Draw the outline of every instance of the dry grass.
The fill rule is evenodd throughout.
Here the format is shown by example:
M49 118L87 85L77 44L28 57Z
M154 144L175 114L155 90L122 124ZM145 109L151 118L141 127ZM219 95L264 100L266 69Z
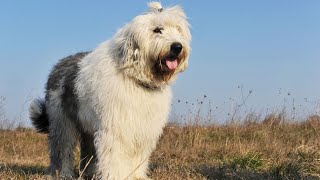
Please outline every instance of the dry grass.
M182 126L171 124L166 128L156 150L151 157L151 171L150 176L154 179L320 179L320 116L313 116L302 122L289 122L281 113L268 116L260 121L249 115L245 122L238 124L211 125L207 126L194 125ZM39 134L27 129L18 129L15 131L8 131L4 130L0 131L0 179L45 179L44 175L49 162L48 158L47 139L46 135Z

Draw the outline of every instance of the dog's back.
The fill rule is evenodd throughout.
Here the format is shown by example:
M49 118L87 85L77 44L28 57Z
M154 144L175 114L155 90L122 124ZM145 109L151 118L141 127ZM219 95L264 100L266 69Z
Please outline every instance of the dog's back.
M38 132L49 133L49 118L47 113L46 104L50 99L53 93L57 93L59 91L63 93L60 93L61 105L65 114L71 118L71 119L76 117L77 109L76 97L74 88L75 84L75 79L79 70L78 64L89 52L82 52L74 55L63 58L60 62L56 64L49 76L46 86L46 95L45 99L38 99L34 100L29 109L31 119L33 124L36 128Z

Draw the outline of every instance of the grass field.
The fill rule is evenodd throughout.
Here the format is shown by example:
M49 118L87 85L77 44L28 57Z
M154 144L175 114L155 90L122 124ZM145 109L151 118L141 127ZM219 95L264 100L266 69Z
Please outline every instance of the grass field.
M150 176L154 179L320 179L320 116L312 116L300 122L289 122L282 113L266 116L263 120L259 121L253 116L248 116L244 122L240 123L229 123L222 125L201 126L196 124L191 124L184 126L170 124L165 128L164 133L156 149L151 158ZM21 128L14 131L4 130L0 130L0 179L44 179L49 162L48 156L47 139L47 135L36 133L34 130Z

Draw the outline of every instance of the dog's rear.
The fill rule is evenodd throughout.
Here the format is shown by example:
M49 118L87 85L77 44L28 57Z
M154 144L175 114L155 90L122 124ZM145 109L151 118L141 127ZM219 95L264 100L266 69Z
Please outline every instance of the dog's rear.
M32 102L29 109L29 115L32 123L38 132L47 133L49 138L50 166L49 171L54 177L57 170L60 178L74 178L73 163L73 151L76 145L76 142L81 138L80 142L81 144L81 157L80 170L83 170L86 165L88 166L83 176L88 177L92 177L95 170L94 163L94 159L91 160L92 164L88 165L87 164L90 158L94 156L95 152L93 145L93 135L84 132L77 116L78 111L77 96L75 93L75 80L78 74L78 64L89 52L81 52L74 55L64 58L57 63L50 73L46 86L46 94L45 99L37 99Z

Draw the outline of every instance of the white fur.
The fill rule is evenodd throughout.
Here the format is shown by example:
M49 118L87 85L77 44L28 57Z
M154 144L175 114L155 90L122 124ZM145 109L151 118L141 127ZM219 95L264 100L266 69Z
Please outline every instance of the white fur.
M153 151L165 125L168 117L171 99L171 90L168 85L176 78L177 73L184 71L187 67L190 48L191 37L187 20L183 10L177 6L160 11L154 10L162 7L160 3L154 2L149 4L150 11L138 16L118 31L111 40L103 43L81 61L79 74L76 80L76 91L79 101L79 119L86 132L94 134L98 162L97 167L99 176L103 179L131 179L147 179L148 159ZM169 79L159 79L152 73L152 67L160 57L167 54L173 42L180 42L183 46L181 63ZM164 28L163 34L159 34L152 32L155 28L160 26ZM143 87L140 83L150 86L151 89Z
M162 51L168 51L171 43L176 42L182 42L186 56L184 60L177 70L177 72L183 71L187 66L188 54L190 50L189 45L191 38L186 18L181 8L176 6L160 12L155 12L151 9L162 8L160 3L150 3L150 7L151 11L143 15L137 17L118 32L112 40L102 44L82 61L76 87L80 102L79 116L82 117L81 121L88 130L95 134L95 145L97 149L98 163L98 169L99 173L103 179L147 178L148 159L151 153L155 148L158 139L166 122L168 116L171 98L171 91L166 82L154 79L152 74L150 65ZM142 87L135 81L140 81L160 88L159 90L151 91ZM162 33L163 38L151 31L157 26L163 26L166 32ZM119 56L119 46L125 46L123 52Z
M150 2L149 4L148 2L149 10L150 11L158 11L163 8L162 7L162 6L160 2Z

